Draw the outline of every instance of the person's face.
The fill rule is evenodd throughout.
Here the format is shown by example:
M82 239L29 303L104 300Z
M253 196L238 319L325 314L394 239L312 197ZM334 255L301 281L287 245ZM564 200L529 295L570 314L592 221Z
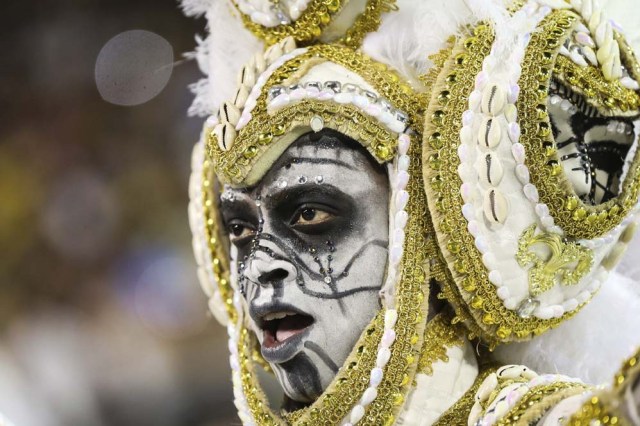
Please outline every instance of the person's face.
M346 359L358 338L379 308L378 293L384 279L387 257L388 231L389 185L385 171L370 160L366 152L339 141L334 133L322 133L311 136L303 136L285 152L256 187L243 190L226 188L221 197L222 214L232 243L237 250L238 284L247 301L251 325L260 342L262 355L272 367L286 395L294 401L305 403L312 402L324 391Z

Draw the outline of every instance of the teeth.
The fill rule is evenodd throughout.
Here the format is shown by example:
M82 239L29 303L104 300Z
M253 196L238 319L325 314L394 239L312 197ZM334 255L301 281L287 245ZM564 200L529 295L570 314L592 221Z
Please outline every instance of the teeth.
M276 313L271 313L264 316L263 319L265 321L269 321L282 319L288 316L292 316L297 314L296 313L290 312L274 312Z

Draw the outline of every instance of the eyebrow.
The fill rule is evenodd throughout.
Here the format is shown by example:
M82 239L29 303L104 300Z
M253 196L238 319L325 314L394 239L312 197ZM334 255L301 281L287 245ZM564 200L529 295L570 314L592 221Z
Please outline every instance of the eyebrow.
M352 170L356 170L356 167L346 162L336 159L323 158L303 157L296 157L294 159L296 163L325 164L333 164Z
M278 205L283 202L292 198L298 197L304 194L320 194L328 196L334 195L342 191L330 184L325 184L321 185L306 183L307 184L302 184L275 190L270 196L270 204L274 205Z

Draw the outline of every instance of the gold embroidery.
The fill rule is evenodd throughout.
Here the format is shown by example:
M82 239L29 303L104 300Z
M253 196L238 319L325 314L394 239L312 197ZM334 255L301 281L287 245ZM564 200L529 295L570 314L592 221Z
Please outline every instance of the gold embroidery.
M437 361L449 362L447 351L450 347L460 346L465 342L464 337L464 328L460 325L453 325L449 316L443 314L439 314L427 324L425 331L423 345L420 351L420 358L418 364L418 373L429 375L433 375L433 364Z
M593 252L576 243L563 241L562 237L556 234L546 233L535 234L538 227L534 224L525 230L519 240L516 258L519 264L523 267L533 265L529 270L529 286L531 295L536 296L546 292L553 288L557 283L567 286L577 284L591 269L593 262ZM542 254L534 250L534 246L545 246L547 253Z
M348 0L312 0L298 19L288 24L283 24L273 27L267 27L253 22L249 16L240 12L235 1L236 8L240 14L245 26L259 38L263 39L269 46L289 36L293 36L301 44L310 43L319 38L323 32L346 5ZM360 14L349 28L346 33L338 42L353 48L358 48L367 34L376 31L380 24L382 15L387 12L397 10L394 0L368 0L365 10Z

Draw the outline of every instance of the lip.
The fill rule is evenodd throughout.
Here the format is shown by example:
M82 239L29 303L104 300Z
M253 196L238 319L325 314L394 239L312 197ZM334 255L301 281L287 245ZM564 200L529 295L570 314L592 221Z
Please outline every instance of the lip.
M266 361L272 363L282 363L287 361L294 357L302 348L304 342L313 328L315 320L312 316L304 312L292 305L276 301L276 302L258 306L250 306L250 315L257 326L263 334L263 338L261 346L261 353ZM305 316L311 318L311 323L299 332L283 341L279 342L275 339L272 333L267 331L267 321L264 319L269 315L281 313L286 313Z

